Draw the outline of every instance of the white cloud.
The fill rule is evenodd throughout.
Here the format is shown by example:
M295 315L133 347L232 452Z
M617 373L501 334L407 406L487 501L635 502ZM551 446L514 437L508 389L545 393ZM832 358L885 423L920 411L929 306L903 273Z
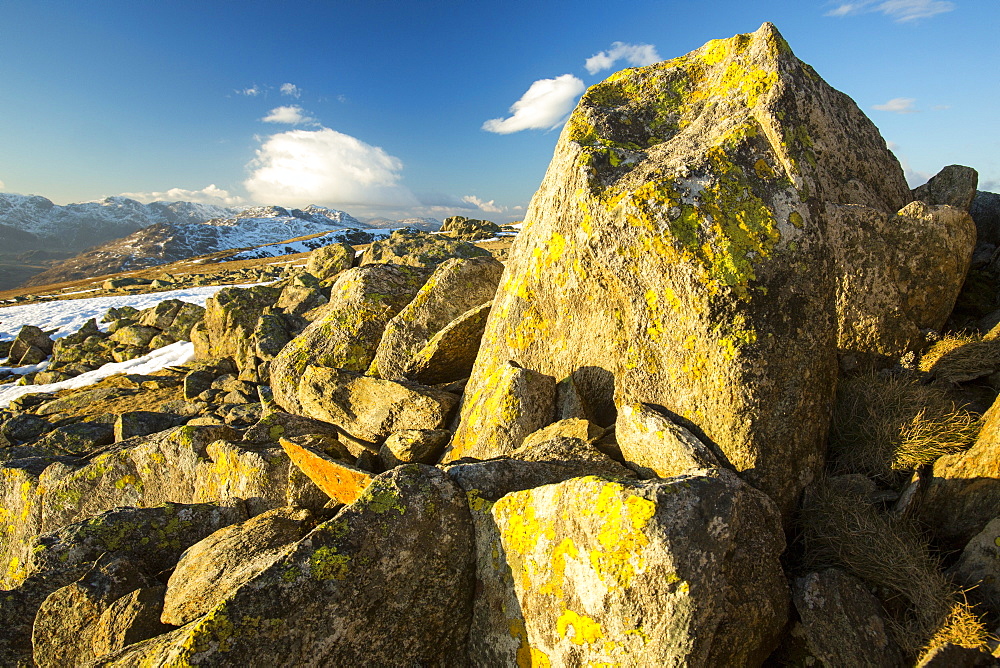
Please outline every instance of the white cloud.
M261 203L294 205L319 204L335 206L361 206L374 207L413 206L419 204L412 193L399 183L403 166L402 162L379 147L372 146L351 136L326 128L314 130L292 130L266 137L249 166L250 176L244 183L254 200Z
M616 40L609 51L602 51L586 60L585 67L591 75L610 68L620 60L624 60L633 66L644 66L653 64L662 60L656 50L655 46L647 44L628 44Z
M990 179L979 182L977 189L981 191L992 192L1000 192L1000 179Z
M160 192L148 192L120 193L121 196L130 198L145 203L156 201L181 201L194 202L224 206L231 206L245 203L244 199L238 196L232 195L227 191L219 188L212 184L200 190L190 190L179 188L174 188Z
M917 113L919 111L913 107L916 100L915 98L893 98L882 104L877 105L873 105L873 109L881 111L886 111L901 114Z
M2 180L0 180L0 191L3 191L6 187L6 186Z
M285 83L280 86L280 90L281 94L296 98L299 98L301 95L301 90L295 84L289 83Z
M261 119L263 122L289 124L293 125L308 124L316 124L316 119L307 116L302 108L297 105L292 105L288 106L280 106L273 109L265 117Z
M498 206L496 205L494 200L485 201L473 195L462 196L462 201L471 204L484 212L493 213L502 213L506 211L506 207Z
M543 79L535 81L521 98L510 107L511 116L505 119L499 118L488 120L481 126L483 130L500 134L507 134L529 129L551 129L562 124L585 89L583 81L569 73L552 79Z
M238 94L251 97L256 97L264 92L262 88L255 83L253 86L249 88L241 89L234 91Z
M857 2L843 3L826 13L826 16L842 17L864 13L878 12L890 17L897 22L907 22L930 17L956 9L956 4L948 0L864 0Z

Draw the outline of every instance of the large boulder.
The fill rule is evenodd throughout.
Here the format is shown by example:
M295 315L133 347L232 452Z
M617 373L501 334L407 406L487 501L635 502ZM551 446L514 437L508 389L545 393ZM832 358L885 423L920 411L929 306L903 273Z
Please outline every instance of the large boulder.
M976 241L975 227L966 210L946 205L932 205L916 200L893 214L858 205L828 205L828 240L837 270L838 347L844 352L896 357L905 352L922 348L925 343L924 330L940 331L951 313L968 271Z
M355 257L355 249L347 243L340 242L321 247L311 252L306 265L306 271L321 281L332 279L340 273L352 267Z
M450 259L439 266L409 304L388 323L368 373L390 380L407 379L414 364L414 357L426 346L433 336L467 311L480 306L493 299L504 265L490 257L468 259Z
M948 165L924 184L912 190L912 199L922 201L930 205L949 205L967 213L977 193L978 174L975 169L960 165Z
M510 567L518 606L508 611L510 636L520 641L515 655L496 665L512 665L522 656L550 665L759 665L774 648L787 621L789 592L778 559L785 545L778 511L768 499L727 470L703 470L665 480L632 482L586 477L506 495L491 510L502 540L497 558Z
M270 378L275 401L289 413L301 413L301 404L298 397L298 387L307 366L317 365L359 372L367 370L373 359L387 323L412 300L432 272L428 269L380 264L355 268L344 272L332 287L329 303L322 307L322 313L282 350L271 363Z
M191 333L198 359L229 357L233 359L240 370L255 370L258 363L255 348L258 320L264 312L274 306L281 294L281 289L265 286L255 286L247 288L224 288L206 301L204 320Z
M376 240L365 250L361 261L362 265L381 263L388 263L418 267L435 267L452 258L490 257L489 252L468 242L438 235L405 229L395 231L388 239Z
M921 501L919 516L942 542L955 549L960 549L984 529L987 524L995 518L1000 507L1000 400L985 413L983 427L974 445L967 451L940 457L935 463Z
M307 416L334 424L351 436L373 444L381 444L391 433L406 429L438 429L446 426L458 402L458 397L448 392L408 382L398 382L369 377L339 369L316 366L307 366L299 386L298 398L301 405L301 412Z
M986 191L977 191L970 207L970 213L976 225L979 242L1000 245L1000 194Z
M138 644L103 659L98 665L191 665L218 666L273 665L460 665L470 620L474 584L472 530L465 495L445 474L431 467L411 464L380 475L362 497L308 534L283 557L223 600L204 617L167 635Z
M164 623L180 626L208 612L234 590L257 575L287 552L286 548L297 542L318 523L313 514L305 509L277 508L240 523L219 530L187 549L181 557L169 579L161 618Z
M903 663L901 653L894 642L880 602L859 580L842 571L831 568L822 571L810 573L793 581L793 601L800 618L806 644L811 654L825 666L897 666Z
M492 221L468 218L464 216L452 216L444 219L439 232L464 240L480 240L494 238L501 232L501 227Z
M510 361L561 381L570 375L591 420L604 426L614 422L616 405L646 402L664 407L697 427L751 483L770 494L786 513L822 464L837 370L837 337L834 266L827 241L829 204L854 204L893 214L911 199L901 168L872 123L847 96L831 88L807 65L798 60L773 25L765 23L757 32L714 41L685 56L642 68L627 69L588 90L565 126L549 169L527 212L524 229L513 246L466 393L460 431L449 457L494 455L492 430L508 416L487 417L491 378ZM462 431L474 416L480 429Z

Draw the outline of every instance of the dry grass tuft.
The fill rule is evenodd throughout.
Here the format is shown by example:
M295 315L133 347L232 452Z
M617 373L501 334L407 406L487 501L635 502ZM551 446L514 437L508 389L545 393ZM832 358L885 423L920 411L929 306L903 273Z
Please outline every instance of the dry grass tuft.
M947 335L928 350L921 359L919 369L930 374L938 381L946 383L956 383L968 381L992 374L1000 369L1000 338L981 339L975 335L960 333Z
M922 652L927 653L945 644L952 644L968 648L984 648L993 637L986 630L981 619L975 613L970 605L964 599L955 602L945 621L928 641Z
M933 642L956 642L955 638L981 646L987 637L984 626L967 605L959 601L958 592L939 569L939 565L915 526L910 521L881 511L859 496L839 490L827 482L820 482L814 486L803 508L801 519L806 563L812 569L831 567L842 568L866 583L882 601L888 616L889 627L895 641L908 655L917 656Z
M979 415L958 408L946 389L933 385L922 384L913 376L866 373L842 379L839 386L831 433L830 453L835 469L840 472L861 473L889 482L899 482L903 473L934 462L938 457L967 449L975 440L981 427Z

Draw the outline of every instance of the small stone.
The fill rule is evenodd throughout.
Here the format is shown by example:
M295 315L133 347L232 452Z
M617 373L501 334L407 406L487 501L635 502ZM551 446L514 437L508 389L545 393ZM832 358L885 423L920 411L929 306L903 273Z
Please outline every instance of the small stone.
M451 436L451 432L447 430L405 430L394 433L387 438L379 451L379 461L384 469L389 469L407 463L417 462L427 464L435 464L438 460Z

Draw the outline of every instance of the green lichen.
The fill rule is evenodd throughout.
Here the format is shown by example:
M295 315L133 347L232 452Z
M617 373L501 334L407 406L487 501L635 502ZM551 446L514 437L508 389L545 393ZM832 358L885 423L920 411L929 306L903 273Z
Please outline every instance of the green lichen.
M311 577L316 580L342 580L348 575L350 556L339 554L335 546L321 546L309 557L309 568Z

